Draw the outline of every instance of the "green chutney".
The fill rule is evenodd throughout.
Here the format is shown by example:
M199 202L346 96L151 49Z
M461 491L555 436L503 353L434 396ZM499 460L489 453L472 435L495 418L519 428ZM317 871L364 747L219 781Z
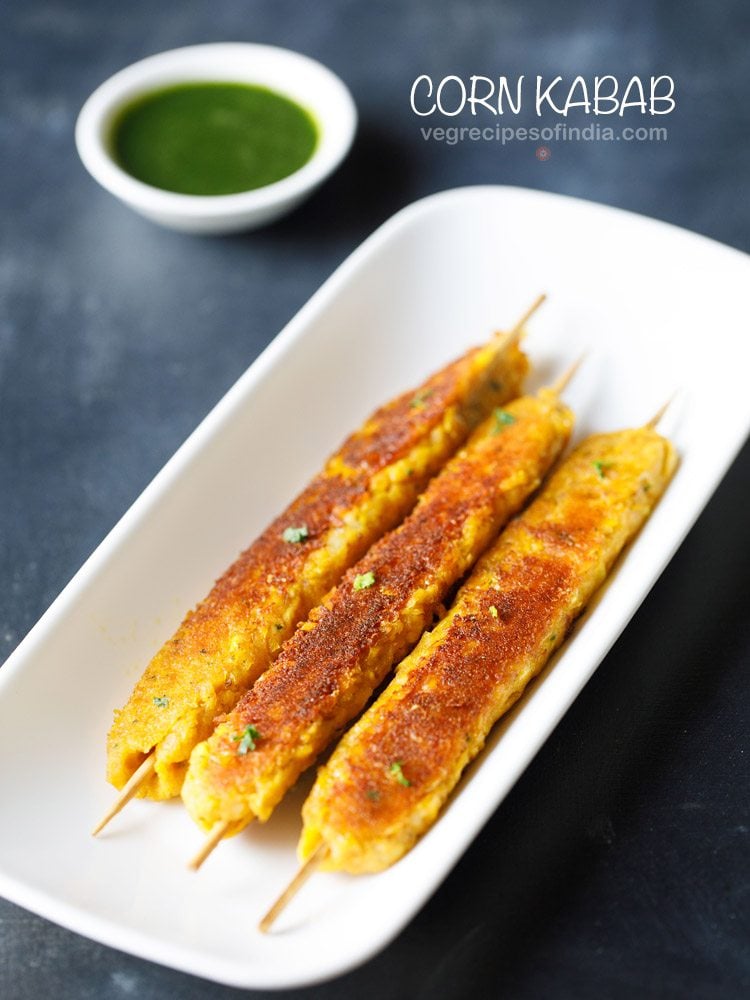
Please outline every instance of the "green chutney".
M150 92L125 107L114 122L110 135L111 150L118 164L133 177L154 187L183 194L212 196L239 193L269 185L297 171L311 158L318 140L318 129L311 114L292 100L262 86L219 82L196 82L181 84Z

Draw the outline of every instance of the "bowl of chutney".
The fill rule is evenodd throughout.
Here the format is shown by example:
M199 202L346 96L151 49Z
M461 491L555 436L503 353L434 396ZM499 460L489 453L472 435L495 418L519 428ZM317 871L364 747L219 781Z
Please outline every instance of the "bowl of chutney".
M356 128L356 109L349 90L332 71L306 56L277 47L247 43L213 43L167 51L132 64L107 80L86 100L76 123L76 146L86 169L101 185L134 210L156 222L186 232L217 234L251 229L273 222L305 200L340 164L350 148Z

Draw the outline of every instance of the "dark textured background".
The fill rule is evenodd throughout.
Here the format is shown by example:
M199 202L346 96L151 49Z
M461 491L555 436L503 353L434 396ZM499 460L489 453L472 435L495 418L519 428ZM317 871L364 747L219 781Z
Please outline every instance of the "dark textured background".
M0 656L7 655L187 434L337 264L392 211L429 192L466 183L514 183L584 196L665 219L750 250L748 6L744 0L710 4L507 0L503 3L444 0L294 3L289 0L130 0L126 3L5 1L0 10L0 578ZM390 948L360 970L329 984L283 996L333 1000L381 998L731 998L749 995L747 754L742 753L748 728L750 455L746 448L680 552L574 707L437 895ZM140 220L94 184L78 162L71 139L76 113L89 92L108 75L139 57L179 45L212 40L250 40L284 45L321 59L344 77L360 107L361 130L350 160L313 200L279 226L247 236L213 240L179 236ZM534 144L446 146L423 142L407 101L410 84L418 73L517 74L669 73L677 80L679 109L667 119L668 143L556 145L547 164L534 159ZM7 997L232 999L238 993L117 953L0 901L0 995Z

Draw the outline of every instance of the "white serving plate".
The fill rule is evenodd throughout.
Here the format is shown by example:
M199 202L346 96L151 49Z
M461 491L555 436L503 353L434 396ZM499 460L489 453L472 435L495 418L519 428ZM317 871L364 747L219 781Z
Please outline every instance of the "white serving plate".
M95 552L0 672L0 796L6 821L0 827L0 889L8 898L65 926L120 949L218 981L243 987L278 988L306 984L339 974L371 956L393 938L437 887L540 747L619 635L715 489L750 429L748 310L749 257L671 226L581 201L514 188L482 187L449 191L416 203L391 219L343 264L213 410ZM124 701L147 660L230 561L298 490L349 430L377 404L409 386L500 325L509 326L541 289L550 302L535 319L526 345L535 365L532 387L555 376L586 348L588 360L566 395L579 415L578 434L642 423L678 388L681 392L664 425L681 451L682 464L668 493L573 637L495 735L434 828L398 866L373 877L316 874L266 937L256 931L257 920L294 871L300 804L309 778L268 822L222 845L197 876L182 866L203 839L179 804L132 803L97 841L88 832L113 796L103 778L105 737L113 708Z

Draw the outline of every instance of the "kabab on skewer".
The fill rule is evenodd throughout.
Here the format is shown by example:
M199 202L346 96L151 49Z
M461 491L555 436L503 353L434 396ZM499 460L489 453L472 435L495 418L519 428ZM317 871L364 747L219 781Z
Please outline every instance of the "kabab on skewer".
M510 708L564 640L574 622L607 577L617 557L642 526L666 488L678 462L673 445L653 429L662 411L643 428L589 437L555 471L537 499L509 525L460 590L450 611L400 664L391 683L340 742L318 775L303 808L304 825L299 847L303 868L259 924L265 932L314 869L335 870L355 874L381 871L403 857L435 821L468 763L480 752L495 722Z

